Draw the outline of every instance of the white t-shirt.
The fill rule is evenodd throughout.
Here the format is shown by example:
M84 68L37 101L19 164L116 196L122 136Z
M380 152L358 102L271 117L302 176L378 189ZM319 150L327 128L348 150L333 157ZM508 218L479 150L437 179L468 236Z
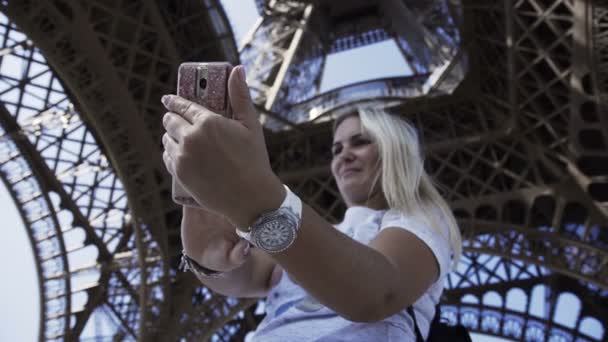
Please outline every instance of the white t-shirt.
M415 334L412 320L405 310L378 322L370 323L360 323L346 320L330 309L318 303L290 279L288 273L283 273L281 280L269 293L266 303L266 316L259 325L251 341L271 342L276 341L347 341L351 342L362 341L415 341ZM450 269L452 251L448 240L449 234L447 226L442 225L440 234L434 229L429 228L427 224L420 220L405 216L394 210L375 210L364 207L352 207L347 209L343 222L335 227L360 242L367 245L383 228L396 227L408 230L424 242L434 254L440 269L440 277L414 304L417 322L423 337L428 336L429 325L435 312L435 306L439 301L444 285L445 279Z

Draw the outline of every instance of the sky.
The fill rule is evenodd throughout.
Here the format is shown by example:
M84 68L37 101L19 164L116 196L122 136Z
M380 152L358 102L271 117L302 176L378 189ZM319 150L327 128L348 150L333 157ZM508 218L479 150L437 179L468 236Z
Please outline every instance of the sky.
M0 206L2 221L2 237L0 241L0 271L2 275L2 281L0 281L0 341L33 341L37 339L39 320L39 300L38 282L31 247L21 218L18 214L14 203L4 184L0 182Z
M31 248L21 219L8 192L2 183L0 187L0 207L3 223L3 237L0 241L0 269L3 275L3 280L0 284L0 342L9 341L36 341L38 333L39 304L38 283ZM392 40L381 43L329 56L322 79L321 91L328 90L355 82L371 79L406 75L410 72L407 65ZM257 19L257 12L253 0L222 0L237 38L237 46L241 43L240 39L244 36ZM474 342L495 342L507 340L474 334ZM381 56L381 63L378 63L378 56Z

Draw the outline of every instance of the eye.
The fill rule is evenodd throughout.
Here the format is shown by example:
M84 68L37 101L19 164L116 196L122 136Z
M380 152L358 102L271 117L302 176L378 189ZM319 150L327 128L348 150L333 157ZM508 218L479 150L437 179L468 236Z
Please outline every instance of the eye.
M370 144L372 141L369 139L361 137L356 137L358 138L353 139L352 144L354 146L362 146Z
M334 145L332 148L332 156L335 156L339 154L342 150L342 146L340 145Z

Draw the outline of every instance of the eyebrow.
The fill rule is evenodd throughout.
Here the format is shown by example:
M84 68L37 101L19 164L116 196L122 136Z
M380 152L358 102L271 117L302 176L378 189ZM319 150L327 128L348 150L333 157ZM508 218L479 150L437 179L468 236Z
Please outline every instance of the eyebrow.
M363 135L361 133L357 133L351 136L344 140L346 140L352 140L356 138L362 137ZM343 141L343 140L339 140L332 143L332 147L342 143Z

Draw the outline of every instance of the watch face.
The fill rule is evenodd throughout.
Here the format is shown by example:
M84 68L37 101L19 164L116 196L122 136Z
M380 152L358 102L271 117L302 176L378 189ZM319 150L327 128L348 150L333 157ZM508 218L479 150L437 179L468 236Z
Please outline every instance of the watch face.
M253 230L253 237L255 240L255 245L269 252L273 253L280 252L286 249L292 244L296 237L297 225L297 218L291 213L287 211L280 211L262 219Z

